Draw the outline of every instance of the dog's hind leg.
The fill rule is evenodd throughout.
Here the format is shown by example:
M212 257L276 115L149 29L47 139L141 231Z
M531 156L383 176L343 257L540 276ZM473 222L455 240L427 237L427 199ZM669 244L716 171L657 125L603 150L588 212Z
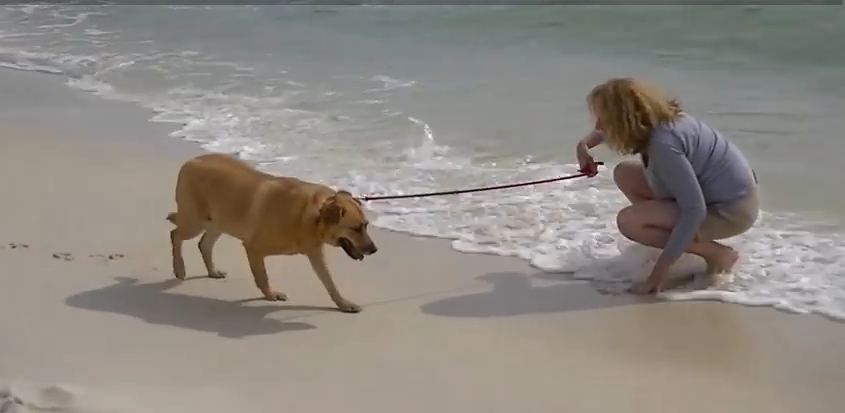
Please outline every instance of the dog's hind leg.
M265 263L265 255L258 253L250 248L249 246L245 245L246 252L250 268L255 280L256 285L262 293L265 299L272 301L285 301L289 298L285 294L271 289L266 272Z
M210 278L221 279L226 277L226 273L217 269L216 268L213 261L213 249L216 242L222 234L220 230L209 224L206 229L198 244L199 249L204 263Z
M185 266L182 254L182 245L184 241L194 238L202 232L203 228L201 224L195 223L185 224L187 223L180 222L179 226L171 231L170 235L172 247L173 271L176 278L180 279L184 279L186 274Z

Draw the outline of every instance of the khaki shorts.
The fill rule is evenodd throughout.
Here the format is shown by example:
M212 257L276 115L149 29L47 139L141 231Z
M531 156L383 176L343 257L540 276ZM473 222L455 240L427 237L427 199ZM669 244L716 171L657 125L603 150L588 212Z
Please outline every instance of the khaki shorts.
M706 217L699 229L697 237L699 241L706 241L724 239L739 235L745 232L753 226L759 215L759 186L755 183L749 192L740 199L727 203L709 207Z

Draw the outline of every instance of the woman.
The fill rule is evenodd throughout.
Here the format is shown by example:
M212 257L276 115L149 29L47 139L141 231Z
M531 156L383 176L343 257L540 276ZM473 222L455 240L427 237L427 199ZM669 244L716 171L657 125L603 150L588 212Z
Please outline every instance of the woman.
M677 101L665 99L659 91L631 78L615 78L595 87L588 96L587 103L595 122L595 130L578 143L577 156L581 169L592 176L598 171L588 150L603 142L619 153L640 155L641 161L624 161L614 168L614 182L631 203L617 214L617 227L625 237L641 244L663 249L647 281L632 288L632 292L640 294L657 293L663 289L671 265L685 252L700 255L708 264L708 274L730 271L740 256L731 248L715 241L744 233L756 222L759 210L757 180L745 157L736 147L717 131L682 110Z

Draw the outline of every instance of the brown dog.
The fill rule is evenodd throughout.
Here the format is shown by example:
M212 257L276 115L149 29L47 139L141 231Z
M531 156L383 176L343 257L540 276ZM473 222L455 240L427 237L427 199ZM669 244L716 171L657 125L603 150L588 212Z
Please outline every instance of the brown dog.
M368 222L358 201L347 191L335 191L323 185L305 182L295 178L274 176L258 171L246 163L224 154L206 154L187 161L180 169L176 186L177 212L169 214L167 219L178 227L171 232L174 275L180 279L185 279L185 266L182 255L182 243L204 232L198 245L210 278L223 278L226 274L216 269L212 257L213 246L221 234L227 234L242 241L256 285L268 301L287 300L286 294L271 290L264 263L266 256L303 254L308 257L313 269L340 310L347 312L359 312L361 308L343 297L334 284L324 258L323 245L340 246L352 259L359 260L378 251L367 231Z

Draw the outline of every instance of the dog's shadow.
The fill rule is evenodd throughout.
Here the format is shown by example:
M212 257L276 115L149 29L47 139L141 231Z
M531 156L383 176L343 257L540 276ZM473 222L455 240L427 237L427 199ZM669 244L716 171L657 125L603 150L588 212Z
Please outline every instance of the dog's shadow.
M139 318L149 323L167 325L183 328L215 333L222 337L233 338L314 329L313 325L307 323L283 321L265 317L271 313L284 310L326 310L320 307L271 305L244 305L250 300L232 301L168 292L167 290L180 284L181 280L171 279L163 282L141 283L137 279L126 277L116 277L117 283L99 289L82 292L66 299L66 304L75 308L121 314Z
M650 300L629 295L604 295L597 293L595 288L588 283L576 282L566 277L553 274L541 274L530 276L516 272L487 273L477 278L492 284L490 291L446 298L422 305L421 309L424 313L438 316L483 318L488 317L503 317L533 314L555 313L587 310L627 305L641 304ZM539 280L552 281L555 283L538 283Z

